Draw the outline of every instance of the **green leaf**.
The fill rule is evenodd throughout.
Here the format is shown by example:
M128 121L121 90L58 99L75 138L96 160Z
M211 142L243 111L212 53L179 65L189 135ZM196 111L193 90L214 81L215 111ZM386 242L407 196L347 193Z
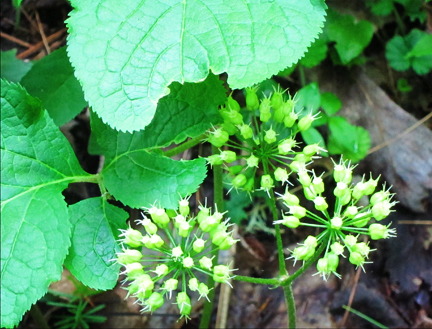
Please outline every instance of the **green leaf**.
M301 112L300 116L306 116L309 112L316 113L320 107L321 99L321 95L319 89L318 84L314 82L307 85L303 87L299 90L295 96L296 103L295 106L295 110L297 113Z
M413 88L408 82L406 79L402 78L401 78L397 80L397 87L399 91L404 92L410 92Z
M244 209L252 204L251 198L247 192L240 190L233 189L230 193L230 199L225 202L225 209L227 210L231 220L229 221L232 223L239 224L243 219L247 219L247 214Z
M64 136L41 107L40 101L32 97L20 86L1 80L1 160L2 164L1 177L1 307L1 327L11 327L18 324L24 313L41 297L45 294L50 283L59 279L70 242L70 224L66 204L61 193L71 181L88 178L90 176L81 169L70 145Z
M404 71L412 67L417 74L426 74L432 70L432 55L417 56L413 56L411 52L415 47L424 37L427 33L414 28L406 37L396 36L389 41L386 46L386 57L391 67L398 71ZM419 45L420 52L423 47L423 45ZM426 47L426 52L428 51Z
M394 1L392 0L367 0L366 4L370 7L373 14L379 16L387 16L391 14L394 9Z
M108 203L105 198L99 197L87 199L79 202L69 207L69 211L72 225L72 230L71 245L68 256L65 261L65 265L75 277L87 286L96 289L106 290L113 288L117 282L120 265L112 260L116 258L115 254L121 250L116 241L118 238L119 228L126 228L125 222L128 217L128 213L121 209Z
M108 154L114 149L124 144L127 150L129 147L129 143L133 143L131 147L147 150L169 146L172 142L180 143L188 137L196 137L202 134L213 125L217 125L223 121L218 111L218 107L226 101L226 92L217 76L210 74L203 82L194 84L190 83L181 84L177 83L171 84L171 93L160 100L158 106L155 116L152 122L142 131L131 133L120 132L103 123L101 119L92 112L91 117L92 132L90 145L91 145L90 151L94 154ZM121 141L119 145L117 140Z
M341 109L342 105L342 103L340 99L334 94L330 92L325 92L321 94L321 101L320 106L325 112L328 116L331 116L335 114Z
M407 55L409 57L420 57L425 56L432 55L432 34L424 34L421 39L417 42L413 48Z
M313 144L318 144L321 148L326 149L327 149L324 139L320 132L315 128L314 127L310 127L310 128L306 130L301 132L301 135L306 144L310 145ZM321 152L320 154L323 156L327 157L328 156L328 152Z
M308 68L310 68L318 65L319 64L326 58L328 49L327 43L325 39L321 37L319 39L315 40L315 41L308 49L304 57L300 60L300 64Z
M355 18L350 15L342 15L333 10L328 10L328 19L326 25L328 40L336 42L335 48L343 64L347 64L353 59L361 54L364 49L371 41L374 31L373 25L369 21L362 20L355 22Z
M29 61L25 62L22 60L16 58L16 54L17 50L15 48L14 50L4 51L1 52L1 72L0 70L1 77L11 82L19 82L23 76L27 73L27 71L31 69L33 63Z
M65 46L46 56L37 62L33 66L22 79L20 83L27 91L31 95L38 98L42 101L42 105L48 112L58 126L65 124L81 112L87 105L80 85L74 75L74 71L68 59Z
M151 154L144 150L136 149L117 154L117 156L109 161L101 173L105 186L112 195L126 205L135 208L148 207L156 202L162 207L170 209L177 209L180 197L194 193L205 178L207 172L205 159L202 158L189 161L176 161L163 156Z
M67 22L69 30L68 51L89 103L105 122L120 130L129 131L142 129L150 123L155 113L158 100L169 93L168 87L174 80L181 83L203 81L211 69L214 74L228 73L228 82L233 90L253 85L269 77L297 61L322 29L326 6L323 0L276 0L272 1L232 0L215 1L147 0L136 0L126 3L113 0L72 0L73 9Z
M362 160L366 156L371 144L371 140L368 131L361 127L352 125L344 118L339 116L331 117L330 116L328 124L330 132L328 139L328 150L330 154L343 154L345 158L355 162Z

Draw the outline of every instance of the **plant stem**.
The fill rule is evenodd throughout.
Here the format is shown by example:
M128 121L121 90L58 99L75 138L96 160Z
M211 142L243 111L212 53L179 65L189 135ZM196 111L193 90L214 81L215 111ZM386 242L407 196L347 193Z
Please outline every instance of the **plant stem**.
M217 208L218 212L223 212L224 208L223 199L223 184L222 179L223 174L221 165L214 165L213 168L214 190L214 203ZM215 292L214 285L215 283L212 276L209 276L207 284L208 288L211 289L208 295L209 303L205 303L199 327L200 329L208 328L210 323L213 307L214 298ZM217 265L218 259L218 249L215 248L214 252L212 253L215 257L213 259L213 266ZM217 154L219 153L218 149L212 145L212 153Z
M306 84L306 82L304 70L303 66L300 64L298 64L299 78L300 76L300 82L303 88Z
M232 279L236 280L253 283L260 284L273 285L275 285L279 286L280 284L280 280L276 279L272 279L258 278L243 276L237 275Z
M187 141L182 144L178 145L178 146L164 152L164 156L169 157L171 157L178 154L183 152L192 147L198 144L204 139L205 139L207 135L205 134L201 134L203 135L198 136Z
M37 305L38 304L35 304L31 306L30 313L33 319L37 326L37 328L46 329L50 329L50 328L45 318Z
M296 310L294 297L291 284L289 284L282 287L283 289L287 305L288 321L288 327L291 328L296 328Z

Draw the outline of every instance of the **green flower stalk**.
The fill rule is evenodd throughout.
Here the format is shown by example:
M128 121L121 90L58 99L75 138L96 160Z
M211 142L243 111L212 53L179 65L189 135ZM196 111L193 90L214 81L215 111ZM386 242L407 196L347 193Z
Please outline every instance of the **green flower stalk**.
M336 198L334 209L331 215L328 210L329 207L324 197L320 194L324 193L324 186L321 178L315 176L314 171L310 177L308 170L304 170L299 173L299 182L303 185L304 193L307 199L313 201L315 209L320 212L320 216L298 205L298 200L287 190L280 198L289 209L288 213L283 215L282 219L274 222L274 224L281 224L293 229L301 225L320 228L324 230L316 237L310 236L296 248L291 251L290 259L294 259L294 263L300 260L305 262L314 256L317 247L322 243L326 243L324 256L317 261L317 273L326 281L331 274L341 277L337 272L340 257L344 257L348 253L348 259L353 265L362 267L366 263L371 250L366 243L359 241L359 234L369 235L372 240L385 239L396 236L395 230L373 221L380 221L388 216L396 202L391 200L393 196L384 186L382 191L374 192L378 181L371 178L367 181L363 180L355 185L351 184L352 178L352 169L350 162L341 160L336 166L332 176L337 184L333 192ZM355 206L361 197L371 195L369 205L365 207Z
M197 217L191 215L188 198L179 201L179 208L177 212L171 211L155 206L145 209L150 218L143 214L143 219L137 220L138 224L142 225L146 232L144 236L140 231L130 228L121 231L122 252L117 254L117 262L125 268L121 274L127 275L123 283L130 282L126 289L129 295L134 296L143 307L142 311L155 311L163 305L166 298L171 299L174 291L178 290L176 302L181 317L188 319L192 308L190 296L192 292L198 292L199 298L206 297L210 290L205 283L199 281L196 274L200 272L213 277L216 282L227 283L233 277L228 265L221 265L213 266L212 259L205 256L213 252L212 248L224 250L229 249L236 241L229 230L229 219L223 220L223 214L216 210L211 214L211 209L200 205Z

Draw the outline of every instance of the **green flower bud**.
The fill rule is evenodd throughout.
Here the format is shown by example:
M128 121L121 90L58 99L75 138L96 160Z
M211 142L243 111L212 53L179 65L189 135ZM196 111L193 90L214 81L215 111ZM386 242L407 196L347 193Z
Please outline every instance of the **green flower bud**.
M249 125L245 124L241 124L243 125L238 126L240 133L244 139L249 139L253 137L253 132L252 128Z
M286 155L292 151L292 148L296 146L296 142L294 139L291 138L287 139L281 140L278 146L278 153L281 155Z
M185 222L180 223L178 230L180 236L187 238L190 233L192 229L190 223L185 221Z
M136 262L123 265L125 266L125 271L121 273L123 274L126 274L129 279L134 279L144 274L143 267L143 266L141 263Z
M156 225L148 218L144 216L143 220L139 221L144 227L147 233L151 235L154 234L156 234L158 229Z
M330 252L326 254L327 262L327 267L329 271L330 272L336 272L337 268L339 264L339 256L334 253Z
M193 258L188 256L183 259L182 263L185 268L191 268L195 265L194 264Z
M236 153L234 151L230 151L228 150L226 151L222 151L220 154L222 160L228 163L231 163L235 161L236 159Z
M142 259L143 256L141 252L137 250L133 249L125 249L123 253L117 253L117 262L123 265L138 262Z
M293 194L289 193L287 189L284 194L284 195L281 196L281 198L287 205L288 206L295 206L299 205L300 201L299 201L298 197Z
M276 132L272 129L270 128L269 130L265 132L264 140L269 144L276 142L277 138L276 137Z
M150 241L150 236L147 235L143 237L141 241L144 246L149 249L153 249L153 246Z
M205 241L203 239L199 238L195 240L193 244L193 250L197 253L199 253L204 249L205 245Z
M282 94L283 94L283 91L278 88L272 95L270 99L271 103L271 106L276 110L280 108L284 102Z
M211 166L216 165L222 165L223 163L223 161L220 155L218 154L213 154L215 155L208 156L206 159L207 161Z
M246 159L247 167L258 167L259 162L259 158L257 157L253 154L251 154L249 158Z
M161 264L156 267L157 268L153 271L158 277L160 276L164 276L168 274L169 272L169 268L165 264Z
M229 173L234 176L240 173L244 168L244 166L240 165L233 165L235 166L230 166L229 169Z
M163 228L167 227L168 224L170 220L167 214L166 213L165 209L156 207L153 207L149 209L149 212L152 219L159 227Z
M302 171L306 171L305 167L305 163L304 162L296 161L292 161L289 165L290 169L294 172L298 173Z
M229 110L233 110L239 112L240 110L240 106L238 102L232 98L232 93L231 93L228 98L226 102L226 106Z
M311 258L314 254L315 252L315 248L309 248L305 246L300 246L296 248L295 248L292 253L292 259L293 257L296 263L297 260L301 260L306 261Z
M219 282L223 283L227 281L230 278L229 273L229 267L225 265L218 265L214 267L213 272L213 278L215 282Z
M261 188L266 190L271 188L275 185L272 184L274 183L273 180L270 175L266 174L261 177Z
M312 181L312 186L317 194L323 193L324 191L325 190L323 181L321 177L316 177L314 173L314 177Z
M271 112L264 112L260 113L260 120L263 122L268 122L270 120L271 116Z
M306 199L310 200L314 200L317 196L317 194L314 189L312 185L311 185L308 187L303 188L304 196L305 194Z
M228 236L225 240L224 239L220 245L219 244L219 249L222 250L227 250L231 248L237 241L241 241L239 240L234 239L230 236Z
M311 178L308 174L306 170L302 170L298 172L299 179L298 177L298 179L301 184L303 187L307 187L311 185L312 181L311 182Z
M199 283L197 279L195 278L191 278L189 281L189 282L188 286L191 291L195 291L199 289L198 288Z
M311 159L311 157L304 155L306 154L300 153L296 155L294 159L296 161L303 162L301 163L306 163L310 161Z
M351 235L348 235L344 238L344 242L347 247L352 248L357 242L357 238L355 236Z
M142 241L141 243L142 238L142 234L137 230L135 230L129 227L127 230L121 230L122 234L118 235L124 237L123 242L133 248L142 246Z
M328 204L327 203L323 197L317 196L313 201L316 209L320 211L324 211L328 208Z
M273 224L282 224L288 227L289 228L296 228L300 225L300 221L297 217L293 216L283 216L283 219L281 220L274 221Z
M270 113L271 103L271 102L269 98L263 98L259 106L259 110L260 114L266 113Z
M259 100L257 94L256 95L257 88L251 87L253 88L246 88L246 108L251 111L254 111L259 108Z
M207 296L210 290L206 284L202 283L200 283L198 287L198 291L200 295L199 299L204 296L209 302L209 300Z
M337 217L333 217L330 221L331 225L331 228L340 230L343 225L343 220L339 217L335 216Z
M311 235L307 237L304 242L304 246L309 247L307 248L315 249L317 247L318 243L318 242L315 236L311 236Z
M330 247L330 248L335 255L342 255L344 250L344 246L342 245L338 242L334 242Z
M351 192L350 194L351 190L349 188L346 193L339 199L339 204L341 205L345 205L349 203L351 199Z
M154 283L149 275L144 274L138 277L137 277L135 281L137 285L137 289L135 288L137 290L135 294L138 299L143 300L150 297L154 288Z
M310 113L305 116L299 120L298 125L298 130L300 131L304 131L310 128L313 121L315 120L318 113L314 115L313 116L311 111Z
M171 252L171 257L172 257L177 260L177 258L181 257L182 254L183 256L183 252L180 246L176 246L178 247L174 247Z
M357 266L361 266L365 263L365 259L364 258L360 253L356 252L351 252L349 258L349 262Z
M211 259L205 256L203 256L199 261L199 263L201 267L210 271L212 271L213 264Z
M288 173L285 169L278 167L275 171L274 173L276 181L287 182L288 180Z
M208 138L208 140L213 146L217 147L221 147L227 142L229 138L229 134L225 131L219 128L212 132Z
M229 136L234 135L238 132L238 128L230 121L226 121L221 125L223 130L227 132Z
M212 240L213 244L217 245L218 246L228 237L228 233L222 230L218 230L213 236Z
M362 213L360 213L354 216L353 221L350 223L356 227L365 227L368 223L372 215L370 211Z
M284 120L285 116L283 112L282 108L278 108L277 110L276 108L273 114L273 120L278 123L282 123Z
M347 193L349 193L348 185L342 182L338 182L336 188L334 190L334 195L340 198L344 196Z
M294 206L289 206L289 212L294 216L300 219L306 216L306 210L305 208L301 206L297 206L293 205Z
M144 305L147 306L143 309L147 311L153 312L158 309L164 304L164 300L162 295L160 293L154 292L153 292L148 299L144 301Z
M200 223L209 216L210 212L210 209L205 207L200 206L199 208L200 210L197 216L197 220L199 224Z
M188 216L190 212L189 201L186 199L181 199L179 202L179 210L180 214L184 216Z
M396 233L395 229L388 229L388 227L380 224L374 223L369 226L369 233L371 237L372 240L386 239L391 237L395 237Z
M156 248L160 248L164 243L163 239L159 236L159 235L155 234L150 237L150 244L152 248L150 249Z
M317 266L316 266L319 273L322 273L323 275L331 273L330 272L328 269L328 262L327 258L322 258L317 261Z
M365 195L366 195L365 190L366 192L366 184L361 181L362 182L358 182L354 187L352 191L352 195L353 199L358 200Z
M283 122L285 127L287 128L291 128L295 123L298 118L298 115L296 113L292 112L291 112L283 118Z
M142 272L133 279L135 280L132 281L127 289L128 291L128 295L130 294L134 295L135 294L140 290L142 286L145 287L151 287L152 282L153 283L151 278L148 274L144 274L144 272Z
M366 243L362 242L358 243L357 243L352 247L352 251L359 253L359 254L365 258L369 258L368 257L370 250L370 248Z
M379 191L372 195L370 199L370 204L373 206L378 203L383 202L383 201L388 199L389 197L389 192L385 191Z
M356 216L358 212L358 208L355 206L351 206L347 207L344 213L344 216L348 218L352 219Z
M176 290L178 285L178 280L176 279L173 278L166 280L163 285L162 288L165 292L169 292L169 298L171 298L172 292L172 291Z
M243 186L243 189L248 192L250 192L254 191L255 187L255 183L254 178L253 176L252 178L248 179L247 183Z
M369 195L373 193L374 192L377 185L378 181L380 177L379 177L375 180L372 179L372 176L369 180L364 183L365 184L364 193L365 195Z
M233 186L237 188L240 187L244 186L247 182L247 179L245 175L244 174L240 174L238 175L232 179L232 182Z
M191 303L190 299L186 293L187 292L179 292L176 298L177 305L180 311L181 317L185 316L183 317L189 318L192 308L191 307Z

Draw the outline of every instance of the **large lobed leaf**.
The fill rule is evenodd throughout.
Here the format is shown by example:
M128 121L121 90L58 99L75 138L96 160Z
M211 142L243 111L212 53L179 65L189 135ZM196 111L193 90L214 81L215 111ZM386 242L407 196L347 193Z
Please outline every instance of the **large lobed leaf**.
M1 160L2 164L1 179L1 327L11 327L17 325L25 311L41 297L45 294L50 283L59 279L70 242L70 225L68 211L61 192L67 187L68 183L79 177L84 178L89 176L81 169L69 143L42 108L39 100L32 97L20 86L1 80Z
M67 23L69 29L68 52L89 103L105 122L118 129L125 131L140 130L151 122L159 99L170 92L167 87L175 80L181 83L202 81L208 74L210 69L216 74L228 72L228 82L232 88L242 88L260 82L297 61L322 29L326 7L323 0L277 0L273 1L243 0L224 0L220 1L206 0L131 0L127 1L105 0L72 0L74 9Z
M108 203L107 200L101 197L96 197L81 201L69 207L69 211L72 225L71 247L68 255L65 261L65 265L77 279L87 286L96 289L106 290L114 287L117 282L120 265L113 261L120 249L116 241L120 232L119 228L126 229L125 221L128 217L128 213L121 209Z

